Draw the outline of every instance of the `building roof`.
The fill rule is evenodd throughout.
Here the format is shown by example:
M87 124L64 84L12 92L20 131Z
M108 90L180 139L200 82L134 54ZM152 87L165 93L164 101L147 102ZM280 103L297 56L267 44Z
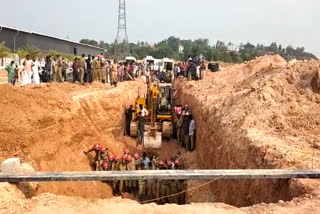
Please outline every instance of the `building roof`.
M32 34L46 37L58 40L65 41L76 44L80 45L94 48L103 50L103 51L106 49L99 47L90 45L77 42L65 39L64 39L57 37L44 34L35 32L29 31L24 30L10 27L2 25L0 25L0 33L3 28L16 31Z

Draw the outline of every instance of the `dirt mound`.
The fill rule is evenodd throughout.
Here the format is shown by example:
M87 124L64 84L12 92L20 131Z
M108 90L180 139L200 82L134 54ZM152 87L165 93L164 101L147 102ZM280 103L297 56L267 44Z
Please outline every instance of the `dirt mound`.
M0 213L28 214L41 213L56 214L58 209L60 214L68 214L105 213L106 211L111 214L126 213L151 213L164 214L173 213L177 214L210 213L233 214L254 214L258 213L271 214L279 213L284 214L317 214L320 208L320 199L319 195L309 195L304 198L297 198L290 202L281 201L277 204L261 204L250 207L242 208L241 209L227 205L218 203L208 203L185 205L162 205L150 204L142 205L132 200L116 198L103 200L99 199L95 199L87 200L82 198L78 198L62 196L58 196L50 194L43 194L43 195L27 200L22 199L2 200L0 198Z
M17 199L24 199L25 197L24 193L19 189L18 188L16 185L7 183L0 183L0 193L1 191L0 197L0 201L3 200L7 200L9 201Z
M85 156L82 151L91 148L93 144L98 142L108 147L112 152L121 154L126 144L135 145L132 139L123 139L124 109L134 103L137 95L138 87L145 87L140 81L122 83L116 88L101 84L97 84L82 86L76 84L62 83L44 84L38 87L32 86L21 88L4 85L0 86L0 107L1 111L0 126L0 160L12 157L19 157L24 162L31 163L37 171L84 171L91 170L90 163L94 156ZM41 183L36 194L49 192L71 196L79 196L89 198L104 198L112 196L112 191L106 184L99 182L86 182L82 183Z
M314 168L320 167L319 155L320 131L320 95L313 90L312 81L318 74L320 67L320 61L298 62L289 66L280 56L264 56L243 64L229 66L221 72L209 73L205 81L190 82L180 79L175 83L179 91L179 100L181 104L189 104L197 124L197 140L196 151L188 158L190 167L226 169L239 168ZM292 198L290 183L283 181L219 181L197 194L193 193L189 195L189 201L220 201L239 206L245 206L261 202L276 202L280 200L288 200ZM198 182L191 182L190 186L196 185Z

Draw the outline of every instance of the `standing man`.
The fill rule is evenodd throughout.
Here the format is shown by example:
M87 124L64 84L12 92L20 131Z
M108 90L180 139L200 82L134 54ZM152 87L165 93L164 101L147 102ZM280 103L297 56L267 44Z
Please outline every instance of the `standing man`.
M50 55L46 57L45 64L45 71L43 75L42 76L42 81L45 82L51 82L52 72L52 62L51 57Z
M68 65L67 61L63 58L62 59L62 75L63 81L67 81L67 70L69 66Z
M79 67L80 65L79 69L80 73L79 77L80 79L80 84L83 85L84 83L84 76L86 69L86 67L85 54L82 54L82 56L79 62Z
M111 84L111 81L110 74L111 76L110 71L110 62L108 59L106 69L106 75L107 75L106 79L107 83Z
M104 59L102 59L101 62L101 68L100 73L101 77L101 81L104 85L106 82L106 75L107 65L107 61Z
M181 140L182 135L183 119L181 115L182 114L177 114L177 119L176 123L177 127L177 141L179 146L182 146L182 138Z
M188 114L184 116L183 119L183 140L185 145L186 151L190 151L189 133L189 124L190 126L189 117L188 118L189 114Z
M126 161L127 159L127 155L123 155L122 158L122 159L119 165L119 170L122 171L126 171L127 169ZM122 180L120 180L119 186L119 190L120 194L123 193L123 189L124 191L123 187L124 181Z
M93 65L93 81L97 81L100 82L101 80L100 71L101 67L100 58L96 58L95 60L94 58Z
M14 61L11 61L11 63L5 67L5 69L8 73L8 84L14 85L15 84L16 74L15 75Z
M58 55L57 58L58 58L57 61L57 72L58 70L57 77L57 81L59 82L63 82L62 71L63 63L62 59L60 55Z
M142 112L141 110L138 114L138 137L137 146L139 145L143 145L144 133L145 118L142 113Z
M204 62L205 61L202 61L200 67L200 78L204 80L205 78L206 70L207 68Z
M119 166L121 162L121 156L117 155L116 155L112 164L111 170L113 171L117 171L119 170ZM117 188L118 184L118 181L116 180L112 182L113 193L114 195L118 195L119 192Z
M52 74L53 82L56 82L57 80L57 76L58 72L57 69L58 71L57 62L56 64L57 59L54 57L52 61Z
M73 72L73 83L78 82L79 80L79 62L78 58L75 58L72 66Z
M117 75L118 67L118 63L117 59L114 59L114 61L112 65L111 66L111 74L112 78L111 78L112 80L112 84L110 85L114 85L116 88L117 84Z
M39 83L40 85L40 62L35 58L33 61L32 72L33 70L33 82L38 85Z
M126 128L126 136L130 136L130 127L132 119L132 115L134 111L133 108L133 107L131 104L130 107L126 110L125 114Z
M87 69L85 74L84 81L86 83L91 83L92 81L92 66L91 62L92 63L91 59L91 55L88 55L88 59L86 61Z
M27 55L25 60L23 64L24 66L24 70L22 72L22 84L20 85L24 86L27 85L31 83L32 69L33 64L33 60L30 59L30 55Z
M189 125L189 130L190 146L190 151L193 151L194 149L195 143L194 145L195 141L195 131L196 125L195 127L195 122L192 115L189 115L190 124Z
M95 152L95 159L94 157L95 167L96 171L99 171L100 166L100 162L99 161L101 152L101 148L100 144L95 144L91 149L87 151L83 151L85 155L87 155L92 152Z

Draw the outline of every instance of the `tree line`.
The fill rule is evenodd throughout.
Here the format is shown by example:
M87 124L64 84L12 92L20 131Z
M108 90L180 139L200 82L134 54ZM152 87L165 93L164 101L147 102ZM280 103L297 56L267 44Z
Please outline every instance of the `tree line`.
M231 43L226 43L222 41L217 41L215 44L211 45L208 39L186 40L172 36L167 39L152 45L147 42L140 41L136 43L129 43L130 51L131 56L141 59L149 55L158 58L162 58L166 57L178 60L185 60L191 57L202 55L205 60L212 61L221 61L230 63L234 63L248 61L255 58L255 57L267 54L278 54L288 60L293 59L303 60L304 59L318 59L315 55L311 53L305 52L304 47L297 47L295 48L290 45L286 47L279 45L275 42L273 42L269 45L258 44L256 45L249 43L242 43L237 46ZM94 40L86 39L82 39L80 43L98 46L107 50L107 56L112 57L114 54L114 43L107 43L103 41L98 42Z

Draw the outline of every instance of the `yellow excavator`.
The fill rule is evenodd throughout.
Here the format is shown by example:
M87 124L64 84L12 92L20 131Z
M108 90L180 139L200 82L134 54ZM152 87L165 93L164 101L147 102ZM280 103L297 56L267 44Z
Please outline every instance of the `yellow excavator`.
M147 118L147 122L145 126L144 139L144 149L161 149L162 138L171 138L173 131L172 120L173 108L174 104L173 93L173 87L171 83L165 83L153 82L149 83L147 91L147 96L143 97L140 96L140 92L136 100L136 106L140 106L138 105L141 104L146 107L149 113ZM133 137L137 136L137 122L131 122L131 136ZM139 114L140 109L136 107L136 114Z

